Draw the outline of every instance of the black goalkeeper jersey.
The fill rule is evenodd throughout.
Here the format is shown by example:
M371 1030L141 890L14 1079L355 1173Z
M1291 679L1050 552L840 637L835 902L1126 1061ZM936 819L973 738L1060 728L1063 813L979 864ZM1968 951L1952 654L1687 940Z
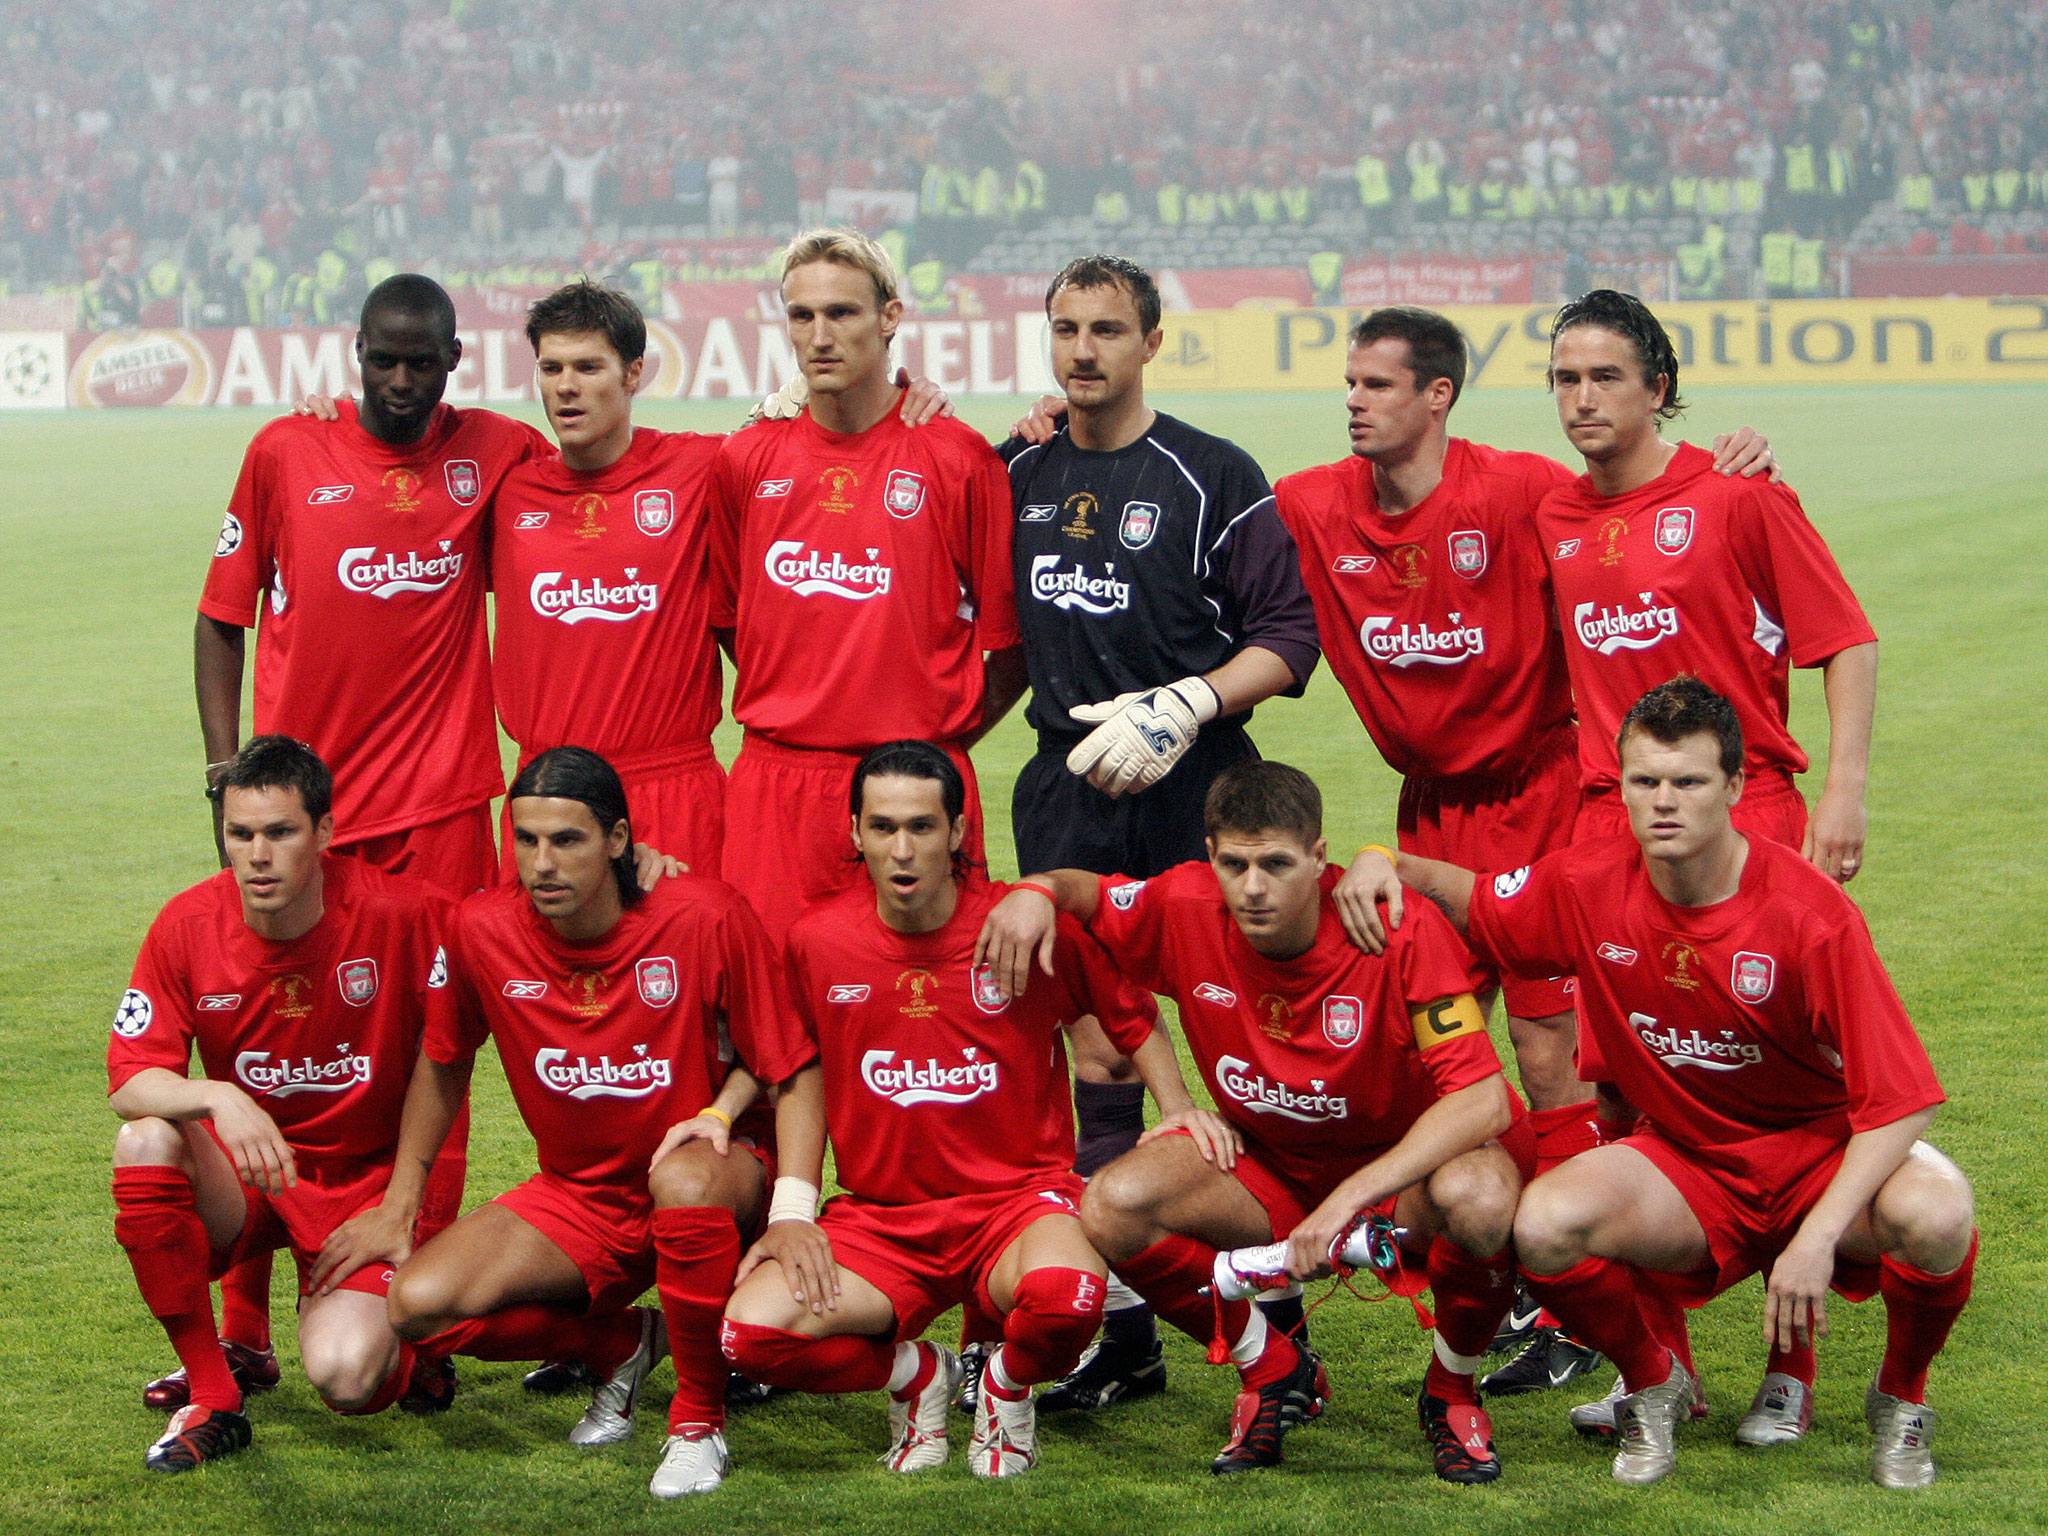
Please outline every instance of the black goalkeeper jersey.
M1295 543L1279 518L1264 473L1243 449L1160 413L1148 433L1123 449L1104 453L1076 448L1065 430L1039 447L1013 439L998 449L1009 465L1016 519L1013 543L1017 607L1032 691L1027 717L1046 745L1070 744L1092 728L1070 718L1068 709L1213 670L1250 643L1272 650L1289 664L1298 695L1319 657L1312 604L1301 579Z

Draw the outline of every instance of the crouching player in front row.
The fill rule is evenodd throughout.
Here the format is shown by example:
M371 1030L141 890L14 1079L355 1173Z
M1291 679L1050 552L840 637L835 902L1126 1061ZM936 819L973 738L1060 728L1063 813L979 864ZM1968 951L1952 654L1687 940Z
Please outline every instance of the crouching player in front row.
M431 1023L406 1105L396 1170L385 1204L335 1236L336 1273L367 1252L404 1260L391 1287L390 1312L398 1333L433 1352L502 1360L579 1359L600 1383L570 1442L595 1447L629 1437L638 1391L663 1352L674 1356L677 1378L664 1457L649 1486L661 1498L715 1489L726 1471L723 1364L716 1330L749 1234L764 1214L769 1177L764 1118L745 1114L763 1083L781 1086L776 1126L784 1146L800 1148L818 1113L816 1053L790 1017L765 935L739 894L712 878L680 874L643 893L635 878L627 803L617 774L594 752L562 746L536 756L507 792L520 881L474 895L456 911L447 943L452 1018ZM516 1103L537 1144L540 1172L405 1257L423 1176L466 1093L476 1052L492 1036ZM662 1313L629 1305L652 1282L659 1289Z
M1575 1425L1598 1428L1603 1405L1619 1442L1612 1473L1622 1483L1653 1483L1673 1470L1675 1426L1700 1410L1677 1332L1659 1321L1764 1271L1766 1337L1785 1350L1825 1333L1828 1288L1856 1301L1881 1293L1887 1306L1888 1346L1866 1398L1875 1482L1893 1488L1933 1481L1926 1374L1969 1297L1976 1253L1971 1186L1951 1161L1920 1139L1943 1096L1925 1051L1875 952L1864 918L1837 883L1789 847L1735 831L1729 816L1743 791L1743 737L1733 705L1699 681L1684 676L1644 694L1619 728L1620 792L1633 836L1596 839L1494 879L1403 854L1399 874L1466 925L1477 948L1523 974L1570 971L1580 979L1580 1076L1611 1087L1643 1116L1632 1136L1573 1158L1529 1187L1515 1221L1516 1246L1532 1293L1622 1371L1615 1401L1573 1410Z
M1131 980L1174 997L1193 1054L1220 1111L1173 1114L1090 1182L1082 1211L1088 1236L1131 1289L1184 1332L1227 1348L1242 1377L1229 1437L1211 1469L1226 1474L1278 1463L1285 1431L1321 1411L1328 1385L1320 1362L1295 1338L1270 1330L1256 1305L1202 1296L1219 1249L1288 1240L1290 1274L1303 1279L1327 1272L1332 1247L1360 1216L1392 1217L1433 1287L1438 1330L1418 1409L1439 1477L1458 1483L1491 1482L1501 1471L1472 1376L1512 1299L1514 1266L1505 1244L1535 1148L1522 1105L1505 1081L1476 1002L1473 959L1446 921L1421 906L1378 957L1352 946L1329 893L1342 871L1326 862L1319 790L1299 769L1264 761L1235 765L1217 778L1204 805L1209 863L1189 862L1145 883L1069 870L1029 876L992 915L981 948L1004 988L1026 996L1033 959L1059 974L1046 944L1056 911L1081 917Z
M1090 1014L1136 1066L1165 1113L1186 1112L1191 1102L1151 998L1128 987L1075 924L1049 937L1060 977L1013 1001L1000 992L973 952L985 915L1003 894L965 861L966 785L952 758L929 742L899 741L869 751L854 771L850 793L853 839L871 882L813 908L791 929L788 969L798 1011L817 1043L824 1077L824 1112L844 1193L814 1222L822 1155L815 1134L781 1142L775 1209L726 1311L725 1354L748 1378L800 1391L889 1391L893 1442L882 1460L892 1471L915 1472L945 1460L947 1411L961 1375L957 1356L918 1337L939 1313L970 1299L1002 1323L1002 1342L989 1357L974 1418L970 1470L993 1479L1026 1472L1037 1459L1032 1387L1072 1370L1100 1322L1106 1272L1082 1231L1062 1027Z
M240 1374L217 1334L208 1282L245 1258L288 1246L299 1261L302 1291L312 1291L316 1258L332 1229L380 1199L391 1176L403 1099L429 1011L445 1001L445 973L436 953L449 902L420 881L326 854L333 833L331 773L310 748L280 735L255 737L228 762L215 785L229 867L170 901L151 928L115 1017L108 1056L112 1106L123 1120L114 1149L115 1236L130 1258L144 1301L169 1333L190 1395L145 1457L150 1470L180 1473L249 1445ZM298 1338L308 1380L341 1413L377 1413L407 1389L414 1361L385 1318L390 1265L373 1258L335 1268L323 1289L302 1299ZM448 1388L407 1405L427 1412L447 1402ZM186 1076L195 1040L205 1076Z

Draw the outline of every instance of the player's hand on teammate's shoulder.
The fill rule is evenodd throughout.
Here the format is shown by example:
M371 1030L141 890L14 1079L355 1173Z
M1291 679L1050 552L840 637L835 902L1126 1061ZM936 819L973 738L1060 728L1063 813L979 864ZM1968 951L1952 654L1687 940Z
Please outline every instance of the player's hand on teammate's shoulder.
M1867 809L1860 796L1849 794L1830 795L1824 792L1817 802L1802 839L1801 856L1844 885L1855 877L1861 866L1868 825Z
M1192 1106L1162 1118L1156 1125L1142 1134L1136 1144L1140 1146L1167 1135L1186 1134L1207 1162L1226 1172L1232 1168L1243 1149L1242 1139L1236 1128L1223 1116L1212 1110Z
M247 1095L230 1084L214 1084L212 1121L215 1133L245 1184L275 1196L296 1185L297 1177L293 1151L270 1116Z
M329 1293L335 1286L367 1265L383 1262L397 1267L412 1256L415 1216L386 1201L357 1214L332 1230L316 1258L308 1279L309 1294L317 1296Z
M1376 955L1385 953L1389 929L1399 929L1404 913L1403 890L1392 863L1377 849L1361 849L1332 888L1332 898L1350 941L1363 952ZM1377 906L1384 900L1388 909L1383 923Z
M1731 433L1722 434L1715 439L1712 448L1714 470L1725 476L1749 478L1764 473L1771 483L1782 483L1782 471L1766 437L1755 429L1745 426Z
M1010 999L1024 996L1034 956L1048 976L1055 974L1053 956L1057 930L1057 910L1052 900L1035 887L1021 886L1010 891L990 911L975 942L975 965L987 966L998 988Z
M912 427L920 426L939 418L953 415L954 411L950 396L937 382L922 376L912 378L906 369L899 369L895 381L897 387L906 390L900 411L903 422Z
M339 407L343 403L353 403L353 396L345 391L332 397L315 393L301 396L293 405L291 415L329 422L339 421L340 417Z
M719 1156L728 1156L730 1147L731 1126L722 1116L706 1111L670 1127L649 1160L650 1171L672 1152L693 1141L708 1141Z
M642 891L652 891L661 879L679 876L690 872L690 866L671 855L665 854L647 844L636 842L633 846L635 878Z
M840 1289L829 1238L814 1220L784 1219L771 1221L744 1258L735 1277L735 1290L760 1264L772 1260L779 1265L793 1299L816 1315L837 1310Z
M1068 404L1063 395L1043 394L1034 402L1025 416L1010 426L1009 435L1032 444L1042 444L1051 440L1060 428Z

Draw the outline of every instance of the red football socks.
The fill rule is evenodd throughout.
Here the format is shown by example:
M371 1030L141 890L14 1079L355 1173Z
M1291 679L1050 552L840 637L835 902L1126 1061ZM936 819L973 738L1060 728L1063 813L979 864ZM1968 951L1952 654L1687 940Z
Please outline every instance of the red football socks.
M230 1268L220 1279L222 1314L220 1336L260 1352L271 1347L270 1296L273 1269L272 1254L265 1252L245 1258Z
M1058 1379L1074 1368L1100 1324L1106 1287L1103 1278L1083 1270L1047 1266L1028 1271L1017 1284L1013 1307L1004 1320L1004 1343L999 1353L1010 1380L1021 1387Z
M719 1325L741 1257L741 1242L733 1213L721 1206L657 1208L652 1222L657 1260L657 1282L678 1384L669 1411L671 1434L690 1424L719 1429L725 1422L724 1391L729 1370L719 1344Z
M1765 1367L1766 1373L1777 1373L1793 1377L1811 1388L1814 1384L1817 1371L1817 1360L1811 1341L1803 1343L1796 1342L1790 1349L1783 1349L1774 1343L1770 1349Z
M115 1168L112 1189L116 1205L115 1236L129 1256L143 1300L164 1328L186 1374L193 1403L212 1410L239 1411L243 1403L218 1336L209 1287L209 1241L197 1210L194 1190L188 1175L171 1166L150 1165Z
M1629 1265L1636 1287L1636 1295L1643 1319L1660 1348L1672 1352L1689 1373L1697 1377L1685 1308L1669 1295L1657 1272ZM1801 1378L1810 1382L1811 1376Z
M1235 1340L1242 1331L1250 1304L1244 1300L1216 1303L1199 1293L1211 1280L1217 1249L1190 1237L1171 1233L1128 1260L1114 1266L1119 1277L1150 1306L1155 1313L1200 1342L1207 1344L1221 1331L1226 1340Z
M1476 1403L1472 1371L1457 1371L1443 1359L1445 1351L1468 1360L1483 1356L1513 1300L1515 1269L1513 1255L1505 1249L1490 1258L1474 1258L1443 1234L1434 1237L1428 1256L1428 1273L1433 1296L1437 1336L1443 1346L1433 1356L1424 1390L1448 1403Z
M1876 1380L1879 1390L1906 1401L1924 1402L1928 1370L1971 1295L1979 1237L1973 1232L1970 1247L1961 1265L1948 1275L1935 1276L1886 1255L1881 1262L1880 1288L1887 1310L1887 1348Z
M639 1347L641 1314L632 1308L592 1316L573 1304L517 1303L481 1317L461 1321L420 1343L437 1356L460 1354L484 1360L575 1360L584 1363L600 1380L613 1374Z
M1635 1277L1627 1266L1590 1256L1555 1276L1541 1276L1522 1268L1530 1294L1549 1308L1573 1337L1613 1359L1631 1391L1666 1380L1670 1358L1644 1316Z
M890 1339L848 1334L815 1340L793 1332L725 1319L721 1326L720 1345L725 1358L749 1379L795 1391L835 1393L881 1390L889 1384L897 1348ZM923 1348L920 1370L927 1382L936 1361L935 1354Z

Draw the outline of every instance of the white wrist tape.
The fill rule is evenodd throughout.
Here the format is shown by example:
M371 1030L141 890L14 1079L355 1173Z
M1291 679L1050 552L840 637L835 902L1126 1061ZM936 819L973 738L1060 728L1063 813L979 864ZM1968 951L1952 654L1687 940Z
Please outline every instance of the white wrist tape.
M795 1176L779 1176L774 1184L767 1220L769 1224L785 1220L814 1221L817 1214L821 1192L816 1185Z

